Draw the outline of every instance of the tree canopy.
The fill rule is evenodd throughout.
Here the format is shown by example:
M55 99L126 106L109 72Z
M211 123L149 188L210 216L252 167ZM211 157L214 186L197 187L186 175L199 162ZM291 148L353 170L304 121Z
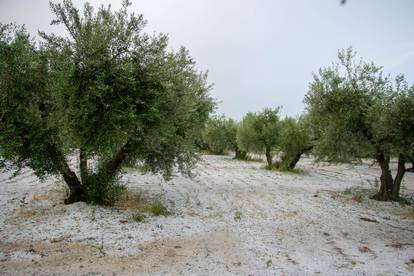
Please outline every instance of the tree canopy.
M237 134L239 123L230 118L226 118L223 114L222 116L214 116L207 121L206 126L202 134L202 138L204 145L206 145L211 152L218 154L223 154L227 151L233 151L235 154L235 159L246 159L246 152L242 151L239 147L237 141Z
M25 30L12 25L0 25L0 154L14 167L30 166L40 177L50 174L62 176L72 192L68 202L80 200L101 202L107 201L108 189L115 180L122 166L142 162L147 171L163 174L167 179L176 165L182 173L188 173L196 159L193 147L195 139L202 129L215 104L208 94L207 74L198 72L192 59L184 48L176 52L167 50L168 40L166 35L148 35L143 32L145 22L142 16L128 12L129 1L124 1L122 9L114 12L109 8L101 7L95 12L91 5L86 3L82 13L68 0L61 3L51 3L51 8L56 17L52 24L63 24L68 32L70 37L41 33L42 42L38 44L31 40ZM81 174L81 179L69 168L68 161L73 154L79 154ZM98 161L91 167L91 159Z
M413 146L414 115L413 108L413 87L409 88L403 77L399 76L393 81L388 77L383 76L382 68L361 60L355 61L356 53L350 48L338 53L339 62L333 66L320 69L315 76L305 100L313 132L317 138L313 153L320 159L339 162L359 161L363 158L373 158L378 162L382 170L380 190L375 198L383 200L393 199L398 201L400 185L405 172L405 163ZM398 170L395 178L392 177L389 165L391 156L398 156Z
M265 153L268 167L272 166L273 155L272 151L275 150L279 142L280 136L279 108L272 109L268 107L261 112L255 113L247 113L241 122L237 136L237 140L241 149L247 152Z
M227 119L223 116L213 116L207 121L206 126L202 134L202 138L204 142L208 147L211 152L218 154L224 154L227 150L232 150L235 138L235 132L233 132L235 122L231 119ZM237 125L236 130L237 132Z
M287 117L281 121L280 142L278 148L282 153L281 157L281 161L277 164L280 168L285 169L293 169L296 165L302 155L303 154L310 151L313 147L311 139L311 133L308 121L306 117L303 116L297 119L291 117Z

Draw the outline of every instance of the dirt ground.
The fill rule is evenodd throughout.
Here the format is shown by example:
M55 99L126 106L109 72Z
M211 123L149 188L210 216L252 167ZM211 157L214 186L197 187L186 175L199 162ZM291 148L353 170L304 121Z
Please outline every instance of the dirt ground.
M194 179L178 175L166 184L160 176L143 175L137 170L128 170L121 179L128 189L132 199L162 200L174 214L167 216L148 216L138 223L133 218L135 214L145 212L141 202L130 203L123 207L99 207L79 203L63 205L65 190L61 180L52 177L41 183L29 169L13 179L10 172L0 172L0 275L7 275L209 275L414 275L414 207L401 203L379 202L368 199L378 184L380 173L378 167L368 162L357 166L313 164L312 159L301 160L299 166L304 172L300 174L263 170L264 163L236 161L227 156L205 155L196 168ZM403 185L403 194L410 199L414 196L414 173L407 173Z

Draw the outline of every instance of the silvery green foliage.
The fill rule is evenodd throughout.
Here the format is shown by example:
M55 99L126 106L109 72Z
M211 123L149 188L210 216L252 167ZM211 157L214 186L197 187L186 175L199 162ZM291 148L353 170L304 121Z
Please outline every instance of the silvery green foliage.
M266 154L268 165L271 166L272 152L277 147L280 140L280 129L279 112L280 108L271 109L267 108L261 112L255 113L247 113L240 124L237 135L237 140L241 149L247 152L262 153Z
M296 165L300 158L303 153L309 152L313 148L313 144L311 140L311 133L307 117L303 116L297 119L289 117L284 118L281 122L280 140L279 147L278 147L282 154L281 159L279 166L285 169L293 169Z
M317 156L332 161L351 161L370 156L379 145L374 135L379 132L375 128L372 118L378 114L380 110L374 110L373 106L384 98L390 88L389 79L383 76L381 69L373 64L360 61L355 62L355 52L351 48L340 51L338 56L339 62L330 67L320 69L318 73L314 75L314 79L311 83L309 91L305 98L305 102L313 132L317 138L314 151Z
M0 145L1 155L16 167L29 166L40 176L47 174L58 174L67 169L65 165L68 154L79 148L86 160L98 160L97 171L87 171L93 178L94 183L112 181L123 165L131 165L140 160L148 171L159 172L169 179L175 166L182 172L188 173L196 160L193 147L195 137L199 135L214 105L209 93L206 74L198 72L187 50L182 48L175 52L168 50L168 39L166 35L148 35L142 31L146 23L142 16L128 12L129 2L124 0L122 10L116 11L101 6L96 12L87 2L82 13L68 0L61 3L51 3L51 8L56 17L52 24L63 24L68 32L69 37L40 33L41 41L37 46L24 30L10 25L0 25Z
M382 68L360 60L355 61L355 52L350 48L339 52L339 62L330 67L322 68L315 74L308 93L305 98L305 102L313 135L316 137L313 153L321 160L341 162L359 161L363 158L371 158L377 161L381 168L381 188L375 198L382 200L398 200L400 187L405 171L405 164L412 155L414 142L414 88L408 86L403 76L399 76L394 80L383 76ZM398 169L394 178L391 174L389 166L391 157L398 157Z
M207 121L206 126L202 134L202 138L203 142L207 145L210 151L217 154L223 154L227 151L237 151L237 144L236 137L238 125L234 120L226 118L223 116L214 116Z
M314 153L320 157L335 161L351 161L366 157L372 157L379 152L383 152L394 155L409 150L414 140L412 132L414 120L413 92L413 87L409 88L403 76L398 76L394 81L388 77L384 77L381 68L361 60L355 61L355 53L351 48L339 52L339 62L330 67L320 69L318 73L314 75L314 80L310 85L310 89L305 98L306 107L309 114L310 123L317 138Z

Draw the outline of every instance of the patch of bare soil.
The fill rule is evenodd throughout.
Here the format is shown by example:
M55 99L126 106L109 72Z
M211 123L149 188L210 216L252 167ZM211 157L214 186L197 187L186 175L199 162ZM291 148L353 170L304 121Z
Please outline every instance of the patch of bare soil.
M180 239L168 239L158 240L139 247L140 253L126 257L119 257L108 255L105 251L105 245L92 245L83 243L65 242L39 242L23 241L16 243L9 243L0 245L0 250L7 255L17 252L26 252L34 256L39 256L38 260L10 260L0 263L1 272L11 272L16 275L41 274L83 274L96 273L110 276L115 271L125 274L150 273L167 273L177 274L191 271L194 265L204 262L207 257L213 266L222 265L230 272L238 272L237 268L245 261L245 256L243 256L238 237L228 232L214 232L208 234Z

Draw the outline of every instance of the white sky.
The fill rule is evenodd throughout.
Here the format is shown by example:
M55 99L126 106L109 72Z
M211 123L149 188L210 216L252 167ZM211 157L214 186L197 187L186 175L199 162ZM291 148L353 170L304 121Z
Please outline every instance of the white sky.
M414 0L348 0L345 6L340 5L340 0L163 0L132 0L132 10L143 14L148 21L146 32L161 32L169 34L171 47L175 49L182 45L188 48L201 70L209 70L209 81L215 84L212 95L220 102L218 112L239 120L246 112L260 110L265 107L283 106L282 113L294 116L300 114L303 109L303 99L313 72L335 60L338 49L353 46L365 60L373 61L378 65L383 65L386 72L394 75L398 73L405 74L410 83L414 85ZM34 34L40 29L49 32L62 32L62 28L49 25L52 17L47 0L0 0L0 23L14 22L26 25L27 29ZM92 5L111 4L114 9L119 9L121 1L91 0ZM75 5L81 8L84 1L74 0Z

